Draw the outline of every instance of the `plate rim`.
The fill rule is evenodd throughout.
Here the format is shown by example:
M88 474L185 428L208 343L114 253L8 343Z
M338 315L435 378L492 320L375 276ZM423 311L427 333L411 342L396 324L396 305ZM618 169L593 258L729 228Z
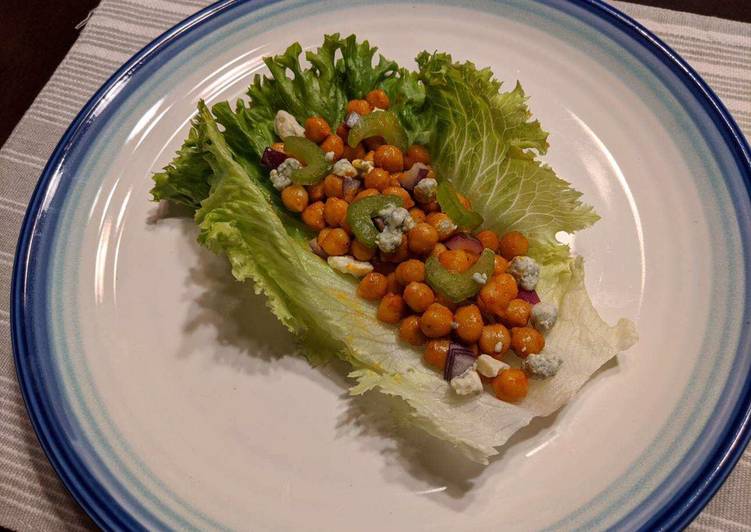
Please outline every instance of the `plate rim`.
M116 501L107 502L108 494L102 494L105 500L99 500L100 496L87 493L84 484L89 471L76 471L67 457L58 455L61 451L56 442L54 433L48 433L46 421L47 413L36 404L33 367L28 362L32 355L28 347L28 329L26 304L29 280L27 268L36 224L44 215L43 200L47 197L52 179L65 162L67 154L77 146L77 139L98 119L98 112L111 104L104 99L112 89L128 81L139 69L158 56L162 49L204 23L239 4L254 2L253 10L257 10L278 0L219 0L176 24L158 36L136 53L110 76L90 98L65 131L44 167L34 189L21 225L15 253L11 282L11 301L10 324L13 354L17 377L26 410L37 439L53 469L75 501L98 526L105 528L121 528L124 520L136 524ZM567 0L592 15L606 20L630 36L676 75L710 117L737 164L747 193L751 199L751 149L739 127L725 106L703 79L679 54L639 22L602 0ZM685 528L706 505L722 485L743 453L751 438L751 381L746 381L726 428L693 479L688 482L642 525L643 530ZM561 0L536 0L544 4L557 4ZM627 520L628 514L619 524Z

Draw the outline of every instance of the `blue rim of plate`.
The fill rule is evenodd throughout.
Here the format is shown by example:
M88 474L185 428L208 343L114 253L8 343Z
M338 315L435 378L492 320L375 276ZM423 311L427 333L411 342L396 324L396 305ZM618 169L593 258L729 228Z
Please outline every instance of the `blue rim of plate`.
M159 36L137 53L107 80L80 111L59 142L44 169L36 186L22 224L15 257L11 289L11 326L13 351L21 390L32 425L47 457L73 498L100 527L108 529L139 529L143 527L75 460L75 451L64 444L50 428L52 424L38 393L40 384L32 363L36 353L29 349L29 336L33 320L27 318L26 306L31 282L28 271L31 247L35 228L45 215L42 207L51 182L80 137L95 122L107 103L105 98L112 89L125 83L140 69L157 58L163 49L227 10L253 0L221 0L196 13ZM751 437L751 380L747 380L723 434L717 440L712 451L694 476L640 527L645 530L684 528L697 515L721 486L742 454ZM573 4L622 31L654 56L680 80L701 105L721 134L741 174L747 192L751 198L751 150L739 128L724 105L694 69L660 39L636 21L600 0L568 0ZM255 11L275 1L271 0L259 0L252 7ZM619 528L629 522L627 516L614 528ZM540 0L544 3L556 4L556 0Z

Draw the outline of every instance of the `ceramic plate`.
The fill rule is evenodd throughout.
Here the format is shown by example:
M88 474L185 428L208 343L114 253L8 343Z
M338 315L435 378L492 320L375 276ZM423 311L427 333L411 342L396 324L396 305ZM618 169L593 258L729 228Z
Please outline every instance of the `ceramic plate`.
M720 102L686 64L646 30L610 7L595 1L388 3L331 0L326 2L220 2L169 31L137 55L97 93L68 130L43 173L23 226L14 276L12 325L19 376L33 424L52 463L73 495L98 524L105 528L303 530L445 530L675 527L689 522L719 486L747 443L749 404L749 151L740 133ZM571 243L586 259L587 286L597 308L611 322L624 315L636 321L642 340L599 372L565 409L520 431L487 468L470 464L428 435L390 427L387 401L348 399L342 368L313 369L293 354L294 343L250 289L238 289L224 263L196 245L193 221L158 209L149 199L150 174L166 164L185 136L198 98L212 102L240 97L254 74L264 70L262 56L281 52L293 39L314 47L324 34L339 31L370 39L386 55L409 67L418 51L440 49L490 67L506 85L522 80L535 114L550 133L549 161L603 217Z

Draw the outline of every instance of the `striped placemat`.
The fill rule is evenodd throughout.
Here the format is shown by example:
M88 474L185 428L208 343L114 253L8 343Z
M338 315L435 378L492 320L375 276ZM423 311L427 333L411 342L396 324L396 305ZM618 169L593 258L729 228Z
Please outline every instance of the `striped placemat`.
M0 253L0 525L15 530L69 530L88 529L94 527L65 490L41 451L26 415L16 380L10 344L9 311L11 269L18 230L30 196L44 164L68 125L86 101L116 68L161 32L210 3L198 0L104 0L93 12L78 40L0 151ZM723 100L747 135L751 135L751 25L617 2L617 6L640 21L670 44L697 69ZM691 526L694 530L751 530L751 452L747 452L718 494Z

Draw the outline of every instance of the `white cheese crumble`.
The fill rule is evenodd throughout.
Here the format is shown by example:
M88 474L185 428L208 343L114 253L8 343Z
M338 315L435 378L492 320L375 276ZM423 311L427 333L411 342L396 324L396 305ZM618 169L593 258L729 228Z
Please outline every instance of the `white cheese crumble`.
M556 375L563 362L561 358L555 355L543 353L529 355L522 361L522 369L532 377L544 379Z
M350 256L331 256L327 258L328 264L335 270L345 274L349 274L357 277L361 277L373 271L373 267L371 263L357 260Z
M343 177L353 177L357 176L357 171L349 160L345 159L341 159L335 163L333 167L332 173L338 176Z
M450 384L456 394L461 396L475 394L482 392L483 388L479 374L473 367L469 367L465 372L458 376L451 379Z
M506 272L511 274L517 281L522 288L529 291L534 290L539 280L540 270L539 266L535 260L530 257L524 256L518 256L513 258Z
M274 129L277 135L282 138L289 136L296 136L303 137L305 133L304 129L291 114L283 110L279 110L276 115L274 121Z
M375 168L373 162L361 159L355 159L352 161L352 165L358 172L358 177L363 177L367 175L371 171Z
M543 333L549 331L555 324L557 320L557 307L551 303L541 302L533 306L531 313L531 317L532 325L538 330Z
M436 198L437 184L437 180L432 178L422 178L415 186L413 190L414 195L418 202L423 203L428 203L432 201Z
M501 353L503 349L503 342L500 342L500 341L496 343L494 347L494 352L497 353Z
M376 238L376 243L379 248L386 253L393 253L401 244L403 233L412 229L416 225L408 211L401 207L388 206L380 211L378 214L383 220L385 225L384 229Z
M275 169L270 171L270 179L274 188L280 191L292 184L291 177L293 171L302 167L301 163L297 159L289 158L284 161Z
M325 153L325 160L328 162L332 162L335 158L335 153L332 151L330 151Z
M509 365L486 354L481 354L478 358L476 364L477 370L480 375L490 378L494 378L503 370L510 368Z
M484 285L488 282L488 278L487 274L479 272L475 272L474 274L473 272L472 278L475 282L479 284Z
M455 231L459 227L449 219L444 219L437 223L436 227L437 233L438 231L440 237L443 238L449 235Z

